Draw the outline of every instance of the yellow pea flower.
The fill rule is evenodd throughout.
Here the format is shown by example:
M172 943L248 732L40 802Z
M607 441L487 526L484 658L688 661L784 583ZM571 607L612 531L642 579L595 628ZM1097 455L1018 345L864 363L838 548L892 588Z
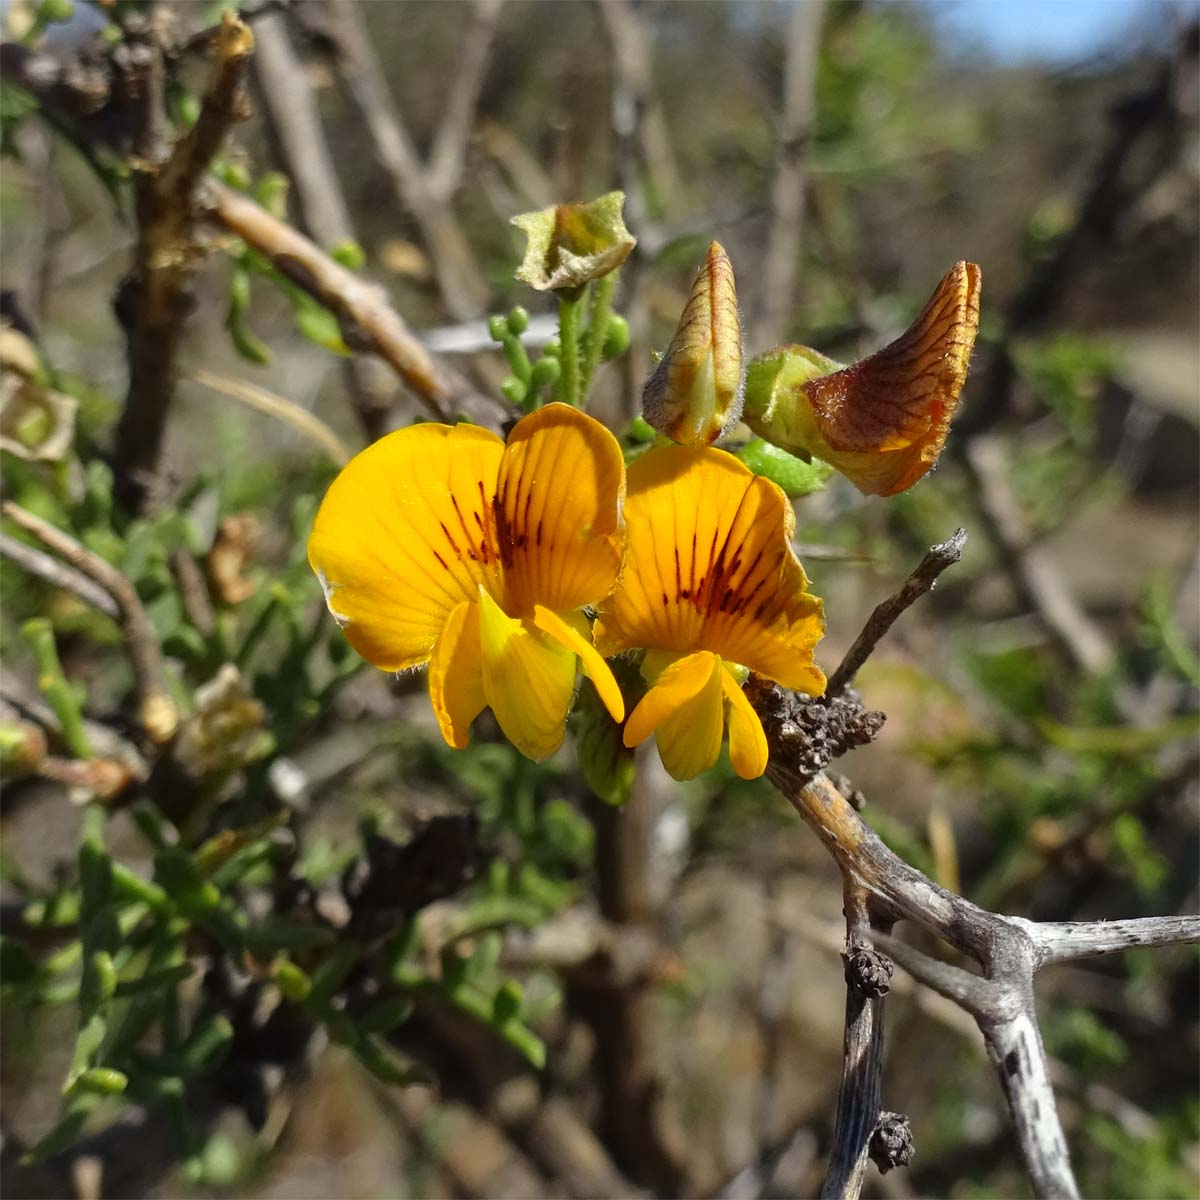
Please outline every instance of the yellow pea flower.
M822 601L807 592L807 579L790 546L795 516L780 487L756 475L731 455L715 448L672 446L652 449L630 466L625 510L628 530L626 561L619 585L601 608L595 631L597 649L606 657L637 646L648 649L642 670L652 686L625 723L624 742L631 748L655 733L664 766L677 779L692 778L713 765L727 724L733 769L743 778L757 778L766 769L768 750L763 728L741 687L748 668L792 688L817 696L825 691L825 677L813 663L813 648L824 632Z
M470 723L490 706L503 732L524 755L539 761L559 748L580 662L615 720L624 719L624 703L612 673L594 647L583 607L596 604L611 591L620 569L624 534L620 512L625 483L622 453L614 437L599 422L565 405L551 404L519 420L506 440L470 425L420 424L392 433L357 455L333 482L319 509L308 544L309 561L325 589L328 606L355 650L379 669L396 672L428 663L430 698L443 736L455 749L467 745Z

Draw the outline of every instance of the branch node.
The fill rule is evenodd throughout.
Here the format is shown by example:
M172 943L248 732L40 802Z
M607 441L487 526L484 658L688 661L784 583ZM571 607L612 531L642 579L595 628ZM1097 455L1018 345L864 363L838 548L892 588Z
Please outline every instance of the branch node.
M915 1155L915 1145L908 1116L900 1113L884 1111L880 1113L879 1121L871 1137L868 1153L882 1175L897 1167L907 1167Z
M892 962L882 953L864 945L859 945L843 953L844 973L847 985L861 995L868 998L880 998L888 993L894 968Z

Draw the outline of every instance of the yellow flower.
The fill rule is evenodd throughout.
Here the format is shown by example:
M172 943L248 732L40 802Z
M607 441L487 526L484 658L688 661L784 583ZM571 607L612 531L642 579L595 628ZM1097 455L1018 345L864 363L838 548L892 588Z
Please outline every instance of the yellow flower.
M734 457L714 448L670 446L651 450L629 467L627 507L628 547L621 582L603 606L595 629L597 649L606 657L634 647L648 648L643 670L652 686L630 716L623 735L626 746L636 746L655 732L665 768L677 779L692 778L711 766L718 756L727 722L732 766L742 778L755 778L765 771L768 751L762 725L740 687L747 669L814 696L824 692L825 676L813 664L813 649L823 632L822 602L807 592L807 579L790 546L795 521L790 504L778 486L754 474Z
M322 582L329 607L354 649L381 670L399 671L428 663L431 701L444 739L456 749L467 745L470 723L488 705L509 740L530 759L544 759L560 746L580 662L616 721L625 710L617 683L593 645L583 606L595 605L611 591L622 561L624 468L618 443L601 424L577 410L554 403L518 421L506 442L479 427L420 424L395 432L358 454L335 479L318 512L309 541L309 562Z
M961 261L944 277L923 312L900 338L866 359L845 368L815 351L799 346L783 347L756 358L747 369L743 420L757 434L789 453L812 456L831 464L865 494L888 496L905 491L929 472L941 454L966 376L979 322L980 268Z

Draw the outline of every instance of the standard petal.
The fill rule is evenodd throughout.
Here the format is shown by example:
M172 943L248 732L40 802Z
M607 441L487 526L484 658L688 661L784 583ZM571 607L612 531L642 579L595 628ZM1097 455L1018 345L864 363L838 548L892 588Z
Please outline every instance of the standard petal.
M712 667L700 690L689 700L665 719L656 729L656 739L661 759L668 773L678 780L692 779L711 767L719 756L724 729L725 717L721 680L724 675L719 659L713 656Z
M624 744L630 748L639 745L655 732L662 724L697 696L707 684L717 662L716 656L706 651L699 651L676 660L665 668L630 715L624 729Z
M319 509L308 544L309 561L324 586L329 607L357 652L383 670L401 670L428 660L452 609L463 600L474 601L479 583L497 579L495 543L488 533L491 505L503 451L501 439L477 427L419 424L388 435L357 455L334 480Z
M711 589L713 564L722 557L739 503L753 477L749 469L725 452L702 448L675 446L652 449L630 466L625 511L628 542L620 586L604 604L594 633L598 650L607 657L635 646L687 652L699 648L703 605L698 601Z
M575 686L576 654L530 626L528 622L509 617L482 587L479 591L480 640L483 666L483 688L486 699L506 737L526 756L538 762L554 753L563 742L565 722Z
M721 682L725 697L728 703L728 733L731 762L737 775L744 779L756 779L765 772L769 754L767 742L761 721L743 691L741 686L727 669L723 667Z
M451 611L431 657L429 671L429 693L439 727L447 744L461 750L468 744L470 725L487 704L483 686L483 674L478 603L462 601Z
M583 671L592 681L602 702L615 722L623 722L625 714L624 701L618 684L610 668L594 647L586 618L581 614L570 614L578 620L567 619L539 605L534 608L534 623L536 627L579 657Z
M623 534L620 509L624 491L624 464L619 445L611 433L596 420L569 406L553 403L522 419L511 433L500 468L495 507L496 537L505 577L502 606L511 614L530 618L537 603L556 613L598 603L611 591L621 567Z
M791 504L775 484L756 477L746 490L730 528L727 553L714 572L714 586L706 601L701 643L729 661L745 666L785 685L815 695L823 694L826 677L813 665L813 651L824 630L822 602L807 591L807 578L790 545L795 521Z

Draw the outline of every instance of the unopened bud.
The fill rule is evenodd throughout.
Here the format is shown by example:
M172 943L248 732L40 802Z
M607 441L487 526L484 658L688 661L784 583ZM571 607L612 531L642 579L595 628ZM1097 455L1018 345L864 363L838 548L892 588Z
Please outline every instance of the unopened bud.
M670 346L643 390L643 414L651 426L683 445L710 445L741 414L741 333L732 265L724 249L714 241L697 275Z

